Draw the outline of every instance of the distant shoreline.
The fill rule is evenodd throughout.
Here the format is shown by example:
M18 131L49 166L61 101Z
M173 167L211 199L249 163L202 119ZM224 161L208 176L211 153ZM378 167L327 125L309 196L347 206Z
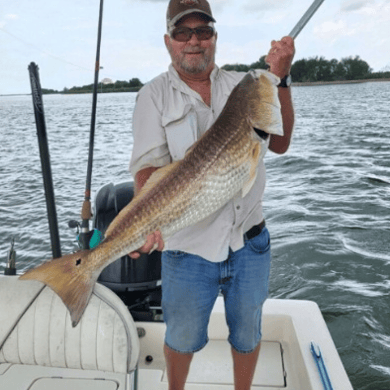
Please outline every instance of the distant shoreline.
M317 86L330 85L347 84L351 84L371 82L389 82L390 78L380 78L376 79L368 79L350 80L330 81L308 82L292 82L292 86L296 87L305 86ZM61 92L54 93L52 94L64 95L68 95L84 93L85 94L92 94L92 91L86 91L84 92L63 93ZM0 97L11 96L31 96L31 93L27 93L23 94L0 94ZM126 91L108 91L111 93L120 93ZM43 95L49 95L52 93L47 93ZM138 92L136 91L130 91L133 92Z
M293 81L292 86L318 86L327 85L348 84L362 83L369 82L389 82L390 78L379 78L377 79L368 79L350 80L330 81L309 82L294 82Z
M31 96L31 93L22 93L18 94L0 94L0 97L11 96Z

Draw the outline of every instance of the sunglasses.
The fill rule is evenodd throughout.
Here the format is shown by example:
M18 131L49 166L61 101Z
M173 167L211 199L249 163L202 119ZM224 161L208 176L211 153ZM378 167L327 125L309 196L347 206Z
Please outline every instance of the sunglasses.
M208 40L215 35L215 31L213 27L209 26L200 26L202 27L197 27L193 29L188 27L178 27L173 30L170 35L174 40L181 42L188 42L191 38L194 33L198 40L202 41L204 40Z

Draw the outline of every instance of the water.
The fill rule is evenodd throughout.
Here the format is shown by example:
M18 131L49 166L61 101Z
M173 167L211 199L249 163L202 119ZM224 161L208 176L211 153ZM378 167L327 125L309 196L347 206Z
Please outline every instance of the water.
M390 390L390 323L389 318L390 296L390 249L390 129L389 120L390 82L360 84L294 88L296 124L292 146L286 155L280 156L268 153L266 159L268 181L264 203L267 222L272 236L273 264L270 283L271 298L313 299L320 307L353 385L356 390ZM0 273L4 267L11 239L15 237L19 270L23 270L51 256L50 241L31 97L27 96L0 97ZM63 254L77 249L74 232L66 226L69 219L79 219L85 183L92 95L57 96L44 96L45 111L62 248ZM129 180L128 165L132 149L131 117L136 95L132 93L99 95L92 184L95 193L105 183Z

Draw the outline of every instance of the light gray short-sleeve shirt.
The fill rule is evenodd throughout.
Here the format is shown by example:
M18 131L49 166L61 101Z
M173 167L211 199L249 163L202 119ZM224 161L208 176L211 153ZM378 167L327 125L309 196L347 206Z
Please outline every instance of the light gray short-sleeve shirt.
M134 146L130 166L130 170L133 176L141 169L149 167L161 167L183 158L188 148L204 133L210 128L221 112L232 90L247 73L241 72L227 71L220 69L216 66L211 74L211 107L206 105L199 94L190 88L182 80L171 64L169 70L149 82L139 91L133 117L133 130ZM219 262L227 259L230 247L234 252L244 246L243 234L253 226L261 222L263 218L262 211L262 199L265 186L265 167L262 159L258 166L257 178L250 192L243 199L240 194L219 210L205 219L176 233L165 242L165 250L178 250L198 255L212 262Z

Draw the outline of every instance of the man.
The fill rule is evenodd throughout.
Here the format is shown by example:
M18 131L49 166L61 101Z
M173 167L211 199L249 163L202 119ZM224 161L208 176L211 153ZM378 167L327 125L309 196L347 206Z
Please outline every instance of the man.
M207 344L207 327L211 311L220 290L224 296L227 321L230 332L229 341L232 347L236 390L249 390L251 385L260 348L262 306L268 294L268 280L270 265L270 253L269 234L263 219L261 202L265 184L265 173L264 162L259 161L257 180L245 198L237 197L208 218L177 233L164 243L159 232L149 236L145 245L138 251L130 254L134 259L154 248L161 250L165 247L162 257L162 306L167 329L164 348L170 390L183 390L193 355ZM167 13L167 33L164 40L172 61L168 71L157 77L149 83L139 92L133 118L134 148L131 163L131 171L135 179L136 192L140 189L155 170L176 160L182 159L186 151L216 120L233 89L246 73L228 72L220 69L214 64L217 36L214 27L215 20L207 0L170 0ZM284 129L284 136L270 136L269 149L277 153L285 153L289 146L294 122L294 115L288 78L294 53L294 42L289 36L279 41L272 41L271 48L266 60L270 67L269 71L283 80L278 88Z

